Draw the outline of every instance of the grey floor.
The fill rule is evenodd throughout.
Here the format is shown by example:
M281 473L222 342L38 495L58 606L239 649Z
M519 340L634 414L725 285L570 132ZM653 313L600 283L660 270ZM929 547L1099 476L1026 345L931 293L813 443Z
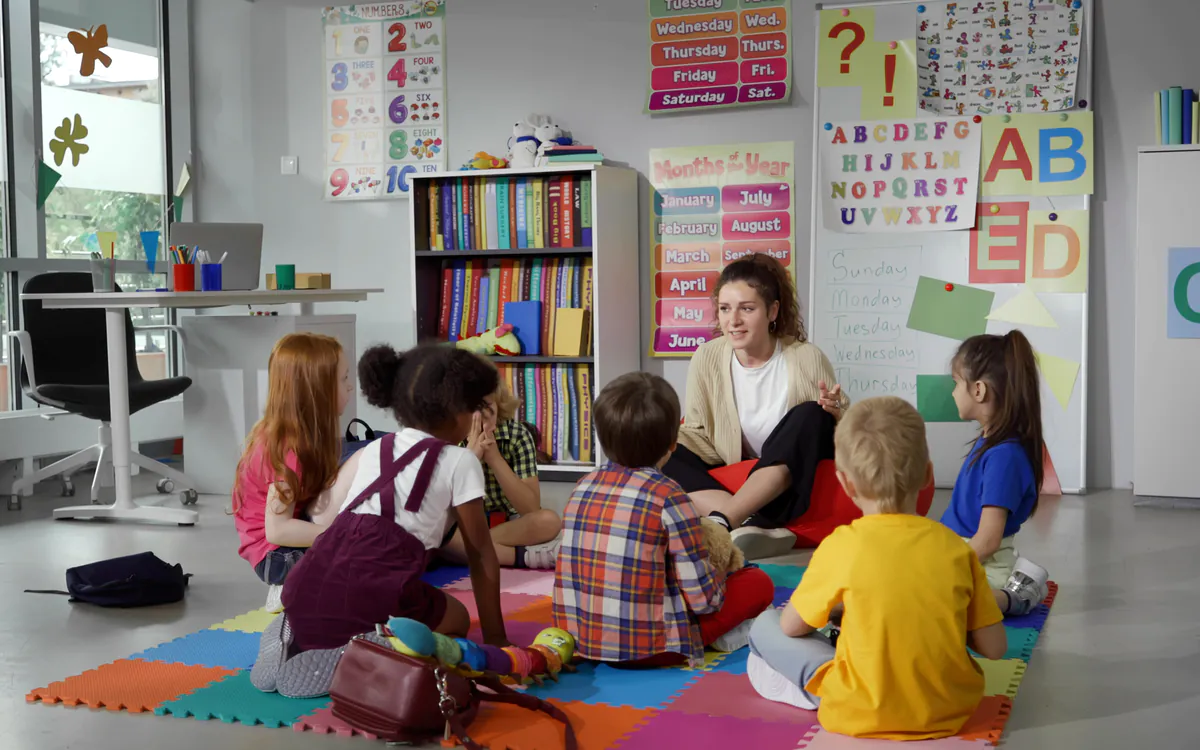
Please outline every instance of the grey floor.
M48 512L61 501L45 495L26 500L22 512L0 511L0 682L0 749L19 750L158 748L296 749L346 746L348 740L208 722L24 704L27 691L262 605L263 587L236 554L236 535L219 498L201 497L201 522L194 529L51 521ZM1200 748L1200 511L1134 508L1128 492L1110 492L1047 501L1019 538L1021 551L1046 565L1060 585L1059 597L1020 690L1004 744L1012 749ZM61 587L66 567L147 549L195 574L185 604L122 612L69 604L62 598L23 594L25 588ZM547 505L561 507L568 485L547 486ZM939 493L935 513L945 505L945 493Z

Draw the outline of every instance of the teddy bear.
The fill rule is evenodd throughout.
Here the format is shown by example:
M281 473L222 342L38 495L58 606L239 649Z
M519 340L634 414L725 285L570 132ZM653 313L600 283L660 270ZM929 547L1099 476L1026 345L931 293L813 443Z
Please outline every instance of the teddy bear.
M745 567L745 559L743 553L733 542L729 531L719 524L707 518L701 518L701 527L704 543L709 555L709 560L715 570L724 577Z
M536 128L534 115L530 115L525 122L514 122L510 151L508 158L509 166L516 168L529 168L534 166L538 152L538 142L535 137Z

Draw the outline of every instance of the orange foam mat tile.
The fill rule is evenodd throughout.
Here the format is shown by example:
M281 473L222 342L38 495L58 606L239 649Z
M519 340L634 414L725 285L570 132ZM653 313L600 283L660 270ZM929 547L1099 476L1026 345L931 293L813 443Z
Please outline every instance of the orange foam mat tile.
M505 612L505 621L511 620L516 622L541 623L549 627L553 620L552 611L552 598L540 596L537 600L518 610L511 612Z
M236 670L151 661L122 659L34 690L26 695L26 702L59 703L72 707L83 705L115 711L123 710L133 713L152 711L161 704L235 674Z
M1001 737L1012 710L1012 700L1006 696L985 696L981 701L975 712L955 737L971 741L982 740L994 745L999 743Z
M1049 581L1047 584L1048 594L1043 603L1044 606L1051 607L1055 599L1058 592L1058 587L1057 583L1053 581Z
M541 712L536 712L510 704L485 702L481 706L478 716L467 728L467 734L476 742L493 750L561 750L564 742L564 728L562 723ZM607 750L657 713L653 710L558 701L551 699L569 718L577 739L579 750Z

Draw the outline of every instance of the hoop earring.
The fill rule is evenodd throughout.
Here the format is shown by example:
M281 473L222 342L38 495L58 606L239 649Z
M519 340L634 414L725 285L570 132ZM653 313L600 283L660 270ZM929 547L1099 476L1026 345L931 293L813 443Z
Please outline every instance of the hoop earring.
M775 333L777 326L776 322L777 321L773 320L769 322L768 331L773 334Z

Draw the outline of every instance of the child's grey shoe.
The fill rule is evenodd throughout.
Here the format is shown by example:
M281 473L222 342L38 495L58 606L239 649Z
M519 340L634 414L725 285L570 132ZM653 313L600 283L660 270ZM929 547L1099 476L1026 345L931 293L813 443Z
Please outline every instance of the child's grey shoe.
M250 674L251 683L260 690L266 692L275 692L277 688L277 680L285 659L288 645L284 637L284 630L286 623L286 616L281 614L272 620L261 636L259 652Z
M723 652L733 652L749 645L750 632L756 618L751 618L744 621L728 632L713 641L710 648Z
M287 659L279 673L277 688L280 695L290 698L314 698L323 696L329 693L335 671L346 646L335 648L304 651ZM366 639L390 649L391 645L386 639L372 633L362 636Z
M1041 566L1025 558L1018 558L1004 590L1009 595L1009 605L1006 615L1025 615L1042 603L1048 595L1048 571Z
M734 543L743 553L747 560L755 560L787 554L793 549L797 538L793 533L785 528L767 528L749 525L744 525L731 533L731 537Z

